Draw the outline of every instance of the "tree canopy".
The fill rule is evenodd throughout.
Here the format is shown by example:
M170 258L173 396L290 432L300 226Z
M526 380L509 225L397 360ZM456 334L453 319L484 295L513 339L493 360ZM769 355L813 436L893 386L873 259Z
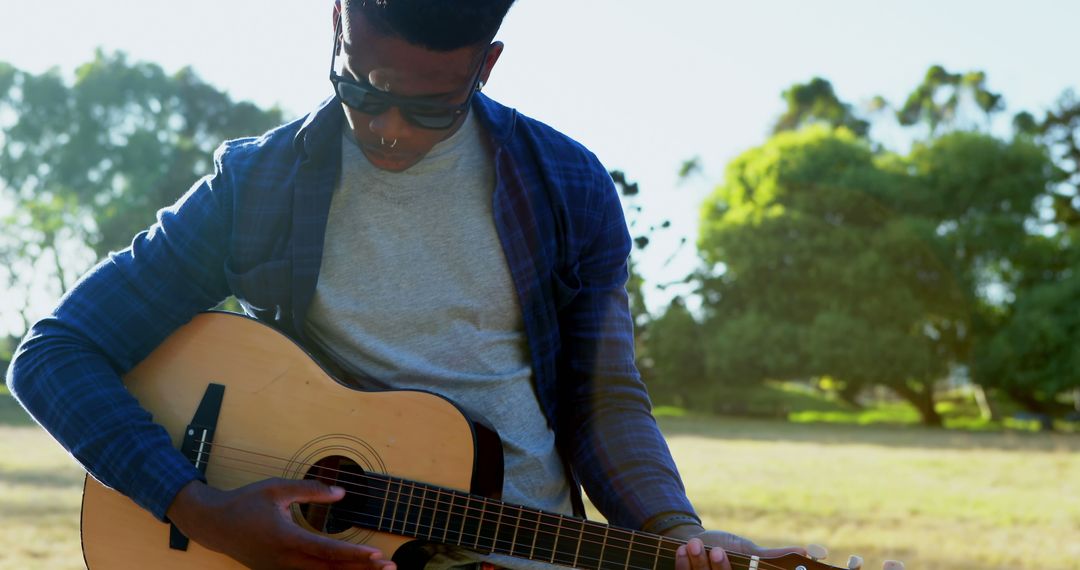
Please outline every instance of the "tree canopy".
M15 204L14 213L4 220L5 232L0 244L0 258L6 260L8 289L24 290L43 286L22 276L30 266L51 275L51 287L62 293L82 270L71 267L71 251L84 251L87 265L110 251L124 247L135 233L151 224L158 209L175 201L198 179L211 171L212 150L225 139L259 134L282 121L278 109L263 110L248 102L234 102L227 94L203 82L189 67L170 75L154 64L129 61L123 53L107 54L99 51L93 60L79 67L70 81L56 69L35 75L0 62L0 193ZM42 259L51 259L50 267L42 267Z
M788 108L769 141L738 156L729 164L724 181L704 203L698 246L705 266L700 277L708 377L716 383L828 377L851 389L885 384L912 403L928 424L940 425L933 398L935 383L960 368L982 385L1038 394L1042 400L1080 385L1074 374L1064 374L1075 358L1069 343L1080 345L1075 319L1054 315L1075 305L1075 282L1059 260L1072 242L1063 234L1048 239L1041 223L1048 197L1073 198L1059 187L1065 178L1054 153L1068 157L1073 117L1067 104L1035 127L1035 137L1028 128L1007 139L959 122L965 99L986 116L1002 110L1002 96L989 90L983 72L951 73L935 65L896 114L901 125L926 124L928 134L904 153L890 152L869 138L868 129L822 78L784 92ZM1025 357L1040 364L1023 365Z

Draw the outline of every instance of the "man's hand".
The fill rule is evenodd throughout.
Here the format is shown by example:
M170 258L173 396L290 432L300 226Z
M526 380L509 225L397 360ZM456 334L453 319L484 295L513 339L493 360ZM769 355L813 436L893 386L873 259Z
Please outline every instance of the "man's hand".
M761 557L777 557L792 553L806 555L806 549L798 547L764 549L749 540L730 533L719 531L706 531L703 527L696 525L682 525L671 529L663 534L668 537L688 541L687 545L678 547L676 555L676 570L732 570L728 556L728 552L744 555L755 555ZM720 547L706 551L706 547Z
M260 569L328 569L395 570L395 564L382 558L382 553L374 548L348 543L306 531L292 520L289 508L292 503L333 503L344 497L344 490L311 480L295 481L280 479L269 479L230 491L220 491L195 480L183 488L167 511L168 518L192 540L211 550L225 554L251 568Z

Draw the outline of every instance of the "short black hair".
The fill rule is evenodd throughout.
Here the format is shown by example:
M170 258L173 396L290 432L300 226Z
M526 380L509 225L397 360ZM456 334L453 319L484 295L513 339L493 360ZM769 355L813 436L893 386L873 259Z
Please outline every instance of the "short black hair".
M382 33L397 36L414 45L437 51L448 51L489 42L493 39L509 9L515 0L345 0L346 11L364 14L375 29Z

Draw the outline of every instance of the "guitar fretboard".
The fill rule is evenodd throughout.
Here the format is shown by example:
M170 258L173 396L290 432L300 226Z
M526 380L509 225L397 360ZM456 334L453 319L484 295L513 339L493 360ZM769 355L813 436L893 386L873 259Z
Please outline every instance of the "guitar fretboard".
M682 542L639 531L625 530L600 523L515 505L454 490L387 476L368 473L364 475L365 499L362 511L335 515L340 520L349 520L358 526L432 542L457 546L481 553L495 553L588 570L674 570L674 552ZM734 570L747 569L747 564L731 559Z

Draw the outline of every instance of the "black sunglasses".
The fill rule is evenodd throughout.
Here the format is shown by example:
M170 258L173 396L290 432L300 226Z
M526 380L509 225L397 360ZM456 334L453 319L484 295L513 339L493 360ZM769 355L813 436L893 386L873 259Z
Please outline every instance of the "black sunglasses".
M330 79L337 95L346 105L362 113L372 115L380 115L392 107L397 107L405 119L410 123L421 128L437 130L449 129L468 109L474 94L480 89L479 79L487 57L487 49L484 53L479 66L472 80L467 99L462 104L449 104L426 100L422 98L397 96L378 89L365 80L354 79L337 74L335 70L336 57L342 26L339 18L335 33L330 72Z

